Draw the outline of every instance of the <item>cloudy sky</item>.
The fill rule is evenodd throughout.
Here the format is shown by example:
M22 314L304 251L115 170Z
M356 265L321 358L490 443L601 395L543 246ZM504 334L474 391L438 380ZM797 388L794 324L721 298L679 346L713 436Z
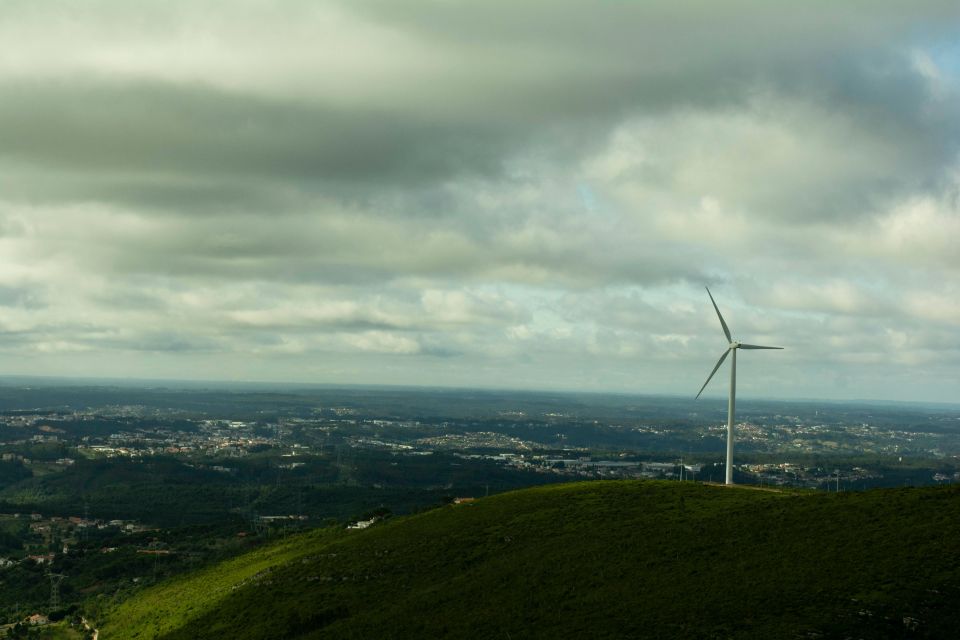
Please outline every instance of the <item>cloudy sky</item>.
M739 2L404 0L165 2L6 0L0 5L0 374L435 385L695 394L726 345L703 285L710 286L736 338L783 346L785 351L742 353L738 379L741 396L960 401L960 3L949 1Z

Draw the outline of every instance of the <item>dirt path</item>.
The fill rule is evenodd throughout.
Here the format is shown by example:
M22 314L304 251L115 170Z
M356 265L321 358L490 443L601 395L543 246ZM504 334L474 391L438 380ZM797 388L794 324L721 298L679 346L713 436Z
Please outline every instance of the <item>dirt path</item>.
M85 618L81 617L81 621L86 630L94 632L92 636L93 640L98 640L99 630L95 628L93 628Z

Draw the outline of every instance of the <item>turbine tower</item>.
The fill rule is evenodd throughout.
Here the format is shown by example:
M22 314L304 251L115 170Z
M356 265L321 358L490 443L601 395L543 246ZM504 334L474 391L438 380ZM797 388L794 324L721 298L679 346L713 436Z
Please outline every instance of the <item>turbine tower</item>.
M775 347L746 344L732 340L731 334L708 288L707 291L716 312L728 343L728 347L719 360L696 396L698 398L729 354L733 353L731 369L728 409L725 482L728 486L733 484L732 462L733 454L735 399L736 393L736 350L741 349L782 349L782 347Z

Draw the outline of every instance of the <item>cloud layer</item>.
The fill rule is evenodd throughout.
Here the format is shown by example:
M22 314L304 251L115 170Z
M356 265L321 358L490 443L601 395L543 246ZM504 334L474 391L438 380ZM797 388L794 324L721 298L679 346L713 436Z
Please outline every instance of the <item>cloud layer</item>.
M710 285L737 336L788 346L784 352L749 358L741 383L745 395L956 400L960 371L960 52L960 11L954 2L851 2L817 9L756 2L411 2L51 2L5 2L0 11L0 346L6 373L502 386L694 393L725 345L701 285Z

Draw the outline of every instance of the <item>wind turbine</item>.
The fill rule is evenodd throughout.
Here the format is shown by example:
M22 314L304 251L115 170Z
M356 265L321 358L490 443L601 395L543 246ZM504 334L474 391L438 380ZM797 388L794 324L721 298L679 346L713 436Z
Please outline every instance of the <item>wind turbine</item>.
M726 458L725 484L733 485L732 463L734 432L734 421L736 386L736 350L741 349L782 349L782 347L775 347L746 344L732 340L731 334L708 288L707 291L716 312L728 343L728 347L719 360L696 396L698 398L729 354L733 354L731 369L728 410Z

